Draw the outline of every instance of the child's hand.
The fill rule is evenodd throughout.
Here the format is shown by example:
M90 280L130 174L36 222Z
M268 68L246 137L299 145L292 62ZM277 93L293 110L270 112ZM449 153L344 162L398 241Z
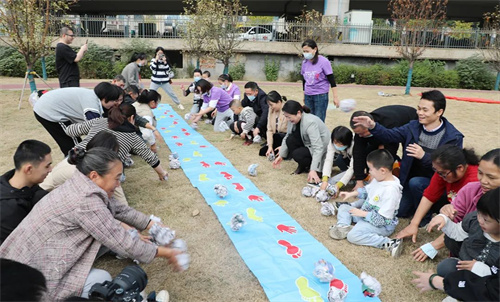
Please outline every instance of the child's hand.
M267 152L266 153L266 157L270 157L268 156L273 153L272 146L269 146Z
M458 260L457 266L456 266L458 270L467 270L471 271L474 265L477 261L475 260L466 261L460 260L459 262Z
M442 229L446 224L446 220L441 216L437 215L432 219L427 227L427 231L430 233L432 231L433 227L438 226L437 229L438 231Z
M343 197L343 201L346 201L348 198L353 197L358 195L357 191L353 192L347 192L343 191L345 192L340 192L340 194L339 194L342 199Z
M452 204L449 204L444 206L440 209L440 213L445 215L451 219L452 221L457 212L454 208Z
M320 187L320 190L326 190L327 186L328 186L328 182L327 181L323 181Z
M362 210L357 208L352 208L354 209L349 210L349 212L352 216L361 217L366 217L368 213L368 212Z
M240 135L240 136L242 139L246 139L246 133L243 133L243 131Z
M180 88L183 92L185 89L185 88L184 84L181 84Z
M412 255L414 260L421 262L425 261L428 257L425 253L421 248L419 248L415 250L411 253Z

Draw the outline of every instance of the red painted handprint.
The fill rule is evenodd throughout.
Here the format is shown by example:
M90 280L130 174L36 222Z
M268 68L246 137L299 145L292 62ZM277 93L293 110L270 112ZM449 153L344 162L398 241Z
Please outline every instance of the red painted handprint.
M200 145L200 148L206 148L208 147L204 145Z
M236 190L241 192L241 191L245 190L245 189L241 184L237 183L232 183L235 187Z
M178 136L172 136L173 139L178 139Z
M217 165L224 166L227 165L223 162L215 162L214 164ZM202 147L201 145L200 147Z
M200 162L204 168L209 168L210 166L211 165L203 161Z
M173 118L175 116L173 115L169 115L169 117Z
M291 255L291 257L296 259L300 257L302 254L302 252L300 248L296 246L291 245L288 241L284 240L279 240L278 243L279 244L287 248L286 250L287 254Z
M163 130L166 130L166 128L164 127L160 128Z
M173 125L177 125L178 123L179 122L175 121L174 120Z
M179 142L174 143L178 146L183 146L183 144Z
M277 229L281 232L286 232L290 234L298 233L294 226L288 226L281 224L279 225L277 225Z
M184 128L181 129L182 132L186 132L187 130Z
M188 132L184 132L185 135L188 136L191 134Z
M265 199L261 196L253 195L249 195L248 198L251 201L253 201L261 202Z
M228 180L232 179L233 177L232 175L226 172L221 172L219 173L225 177L223 178L226 178Z

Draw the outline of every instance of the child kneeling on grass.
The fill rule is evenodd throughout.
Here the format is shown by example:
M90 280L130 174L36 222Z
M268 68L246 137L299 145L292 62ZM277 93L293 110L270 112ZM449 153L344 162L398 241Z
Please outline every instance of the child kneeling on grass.
M244 145L248 145L252 144L253 132L254 126L257 119L257 116L251 106L243 107L239 100L233 100L230 104L230 109L238 116L238 120L228 126L232 132L231 139L237 133L244 141L245 139Z
M394 231L398 223L397 212L402 195L402 187L398 178L392 175L392 170L394 159L390 152L384 149L380 149L371 152L367 157L367 164L369 168L369 173L373 179L369 184L359 191L349 192L341 192L339 195L345 199L358 196L361 199L365 200L360 210L350 205L344 204L339 207L337 217L337 225L330 227L329 235L334 239L346 239L353 244L371 246L389 251L393 257L397 257L401 254L402 248L402 240L388 238ZM352 221L356 223L355 226L351 226Z

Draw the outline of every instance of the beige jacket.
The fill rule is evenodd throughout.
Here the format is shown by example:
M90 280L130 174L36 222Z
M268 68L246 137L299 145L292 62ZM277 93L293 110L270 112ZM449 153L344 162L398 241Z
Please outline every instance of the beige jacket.
M288 123L285 116L284 115L282 110L281 109L278 113L270 109L268 114L267 131L266 137L268 146L273 146L273 134L277 133L286 133L287 131L287 127ZM278 117L278 121L277 123L277 119Z

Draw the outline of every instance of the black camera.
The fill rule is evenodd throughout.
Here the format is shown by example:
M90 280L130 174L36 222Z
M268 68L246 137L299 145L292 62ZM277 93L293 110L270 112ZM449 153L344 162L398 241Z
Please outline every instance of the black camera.
M111 281L106 281L100 284L94 284L89 292L90 299L102 301L121 302L139 302L143 300L140 294L145 288L148 280L147 275L143 269L136 265L134 266L128 266L122 270L120 274Z

